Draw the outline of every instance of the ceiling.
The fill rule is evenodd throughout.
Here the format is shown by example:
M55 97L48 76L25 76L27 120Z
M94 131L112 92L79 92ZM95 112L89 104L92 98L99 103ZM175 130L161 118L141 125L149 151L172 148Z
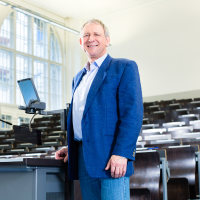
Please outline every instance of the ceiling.
M145 6L162 1L164 0L101 0L97 1L93 0L25 0L23 1L33 5L44 9L60 16L64 18L70 17L78 19L82 19L82 20L90 18L100 17L115 13L129 9L136 8L141 6Z

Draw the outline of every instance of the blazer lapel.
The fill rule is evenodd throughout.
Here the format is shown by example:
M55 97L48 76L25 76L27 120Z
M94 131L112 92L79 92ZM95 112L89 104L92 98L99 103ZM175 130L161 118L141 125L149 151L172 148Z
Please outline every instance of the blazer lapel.
M110 62L112 58L108 55L100 67L93 81L88 94L85 107L83 115L84 116L88 110L98 90L101 85L107 74L106 71L110 64Z
M75 91L79 84L82 79L82 78L85 74L86 72L84 67L80 72L80 73L76 78L74 81L74 87L72 93L72 98L73 96Z

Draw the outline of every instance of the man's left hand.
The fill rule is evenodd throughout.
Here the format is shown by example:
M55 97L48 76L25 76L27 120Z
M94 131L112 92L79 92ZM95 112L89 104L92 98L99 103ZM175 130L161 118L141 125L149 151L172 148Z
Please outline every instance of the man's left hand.
M109 170L107 169L111 168L111 176L114 178L120 178L124 176L125 176L127 167L127 160L128 160L127 158L115 155L112 155L109 161L108 162L106 167L105 170Z

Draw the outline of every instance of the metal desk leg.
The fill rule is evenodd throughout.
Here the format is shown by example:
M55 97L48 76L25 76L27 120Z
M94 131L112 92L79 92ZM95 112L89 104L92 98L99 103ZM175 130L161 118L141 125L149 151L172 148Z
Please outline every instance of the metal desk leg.
M163 200L168 200L167 191L167 179L168 181L167 175L167 173L169 178L168 161L167 163L166 158L160 158L161 162L162 162L161 166L162 172L163 189Z
M199 186L199 195L200 193L200 152L195 152L196 157L198 164L198 172Z

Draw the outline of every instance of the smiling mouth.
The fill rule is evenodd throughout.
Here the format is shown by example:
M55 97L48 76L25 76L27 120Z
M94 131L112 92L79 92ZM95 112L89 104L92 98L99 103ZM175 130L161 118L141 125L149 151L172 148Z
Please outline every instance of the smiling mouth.
M89 45L86 47L92 48L97 46L99 45Z

